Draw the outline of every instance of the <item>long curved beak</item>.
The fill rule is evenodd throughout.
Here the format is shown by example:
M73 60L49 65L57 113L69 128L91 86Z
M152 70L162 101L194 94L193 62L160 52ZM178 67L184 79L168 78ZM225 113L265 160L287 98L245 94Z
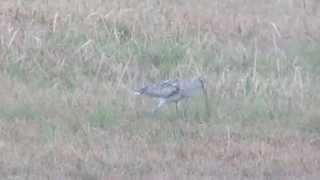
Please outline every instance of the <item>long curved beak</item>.
M210 118L211 115L210 110L210 106L207 90L206 86L202 81L202 89L204 97L205 106L206 110L206 113L207 117L205 118Z

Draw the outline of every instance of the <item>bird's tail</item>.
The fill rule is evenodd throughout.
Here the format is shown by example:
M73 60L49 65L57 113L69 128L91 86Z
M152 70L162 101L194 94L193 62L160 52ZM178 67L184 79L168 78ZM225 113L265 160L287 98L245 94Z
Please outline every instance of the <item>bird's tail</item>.
M148 87L143 87L145 88L138 89L134 89L132 92L132 94L137 96L142 95L143 95L147 88Z
M137 96L142 95L142 93L138 90L133 90L132 89L131 94Z

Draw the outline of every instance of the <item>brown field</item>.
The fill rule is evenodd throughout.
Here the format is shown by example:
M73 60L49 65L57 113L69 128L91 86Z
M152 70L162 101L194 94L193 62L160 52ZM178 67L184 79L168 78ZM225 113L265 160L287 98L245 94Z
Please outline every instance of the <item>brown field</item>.
M272 179L287 180L296 179L320 179L320 4L318 0L162 0L54 0L0 0L0 179L60 180L71 179L96 180L105 179L218 179ZM155 116L148 115L154 102L147 98L132 97L131 90L147 83L169 78L190 78L200 75L207 79L211 114L207 119L201 97L195 97L190 103L186 118L176 113L173 104L165 107Z

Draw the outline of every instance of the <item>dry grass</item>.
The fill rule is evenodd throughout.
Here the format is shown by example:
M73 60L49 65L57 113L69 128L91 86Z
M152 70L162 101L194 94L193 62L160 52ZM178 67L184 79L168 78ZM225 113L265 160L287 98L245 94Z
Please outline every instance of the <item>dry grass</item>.
M0 6L0 174L3 179L213 179L318 179L320 175L320 114L318 110L320 103L320 52L320 21L319 3L315 0L256 1L252 0L198 1L193 0L179 1L166 0L162 1L116 0L101 1L69 0L44 1L38 0L1 0ZM130 90L147 82L176 77L187 78L200 75L205 76L208 80L211 111L211 118L206 120L201 98L194 98L186 119L176 115L173 107L164 108L163 113L155 117L146 115L152 104L148 99L137 99L130 94Z

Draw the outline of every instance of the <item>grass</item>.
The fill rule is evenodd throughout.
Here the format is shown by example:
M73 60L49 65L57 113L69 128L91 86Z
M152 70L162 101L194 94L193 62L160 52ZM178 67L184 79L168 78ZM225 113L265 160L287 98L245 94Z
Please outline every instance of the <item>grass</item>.
M41 118L41 114L35 110L31 109L33 108L29 106L31 105L25 104L17 104L19 105L14 105L11 107L1 107L0 118L3 119L9 120L24 119L32 120L39 119Z
M118 122L115 121L119 118L116 117L117 113L114 109L114 107L110 105L106 106L100 105L98 105L93 113L90 114L89 119L93 127L102 128L112 127L112 126Z
M304 5L290 0L277 2L271 8L268 2L242 1L163 1L159 2L134 0L76 1L59 0L54 2L30 1L1 1L0 34L0 175L5 179L318 179L320 166L320 132L318 108L320 104L319 59L319 14L314 7L318 6L315 1L306 1ZM130 90L148 83L170 78L191 78L200 75L206 78L211 115L208 119L202 96L193 98L190 102L180 104L180 113L176 114L174 104L165 107L155 116L148 115L155 103L151 99L132 96ZM187 111L184 117L182 111Z

